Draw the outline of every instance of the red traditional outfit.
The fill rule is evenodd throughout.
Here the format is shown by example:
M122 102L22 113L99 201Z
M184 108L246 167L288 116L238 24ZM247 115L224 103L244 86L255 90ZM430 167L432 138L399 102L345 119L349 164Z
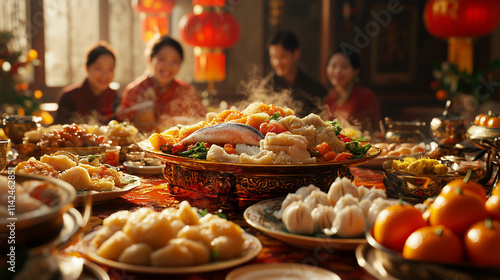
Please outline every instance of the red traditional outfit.
M106 124L115 117L114 110L118 103L116 90L109 88L98 96L93 93L90 87L88 80L87 79L82 83L75 84L67 87L62 90L58 97L58 109L56 113L54 124L62 124L76 122L80 123L92 121L90 119L99 121L102 124Z
M133 122L146 123L152 124L156 126L161 122L170 117L182 117L199 119L205 116L207 111L201 102L201 99L192 86L184 82L174 79L169 87L162 89L151 76L141 76L133 82L127 85L123 93L119 115L121 120L129 119Z
M347 100L341 104L338 101L338 95L335 89L332 89L325 100L326 108L326 118L330 120L336 119L348 121L351 124L360 127L362 131L367 130L371 132L378 130L380 118L380 110L377 98L372 91L359 85L355 84L353 87Z

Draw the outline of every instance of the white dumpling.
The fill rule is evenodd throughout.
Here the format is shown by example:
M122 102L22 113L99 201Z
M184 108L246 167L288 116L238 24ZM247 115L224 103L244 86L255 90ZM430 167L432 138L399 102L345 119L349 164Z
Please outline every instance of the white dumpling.
M191 207L191 205L186 201L182 201L179 206L178 214L178 218L182 221L187 225L195 225L199 224L199 220L196 208Z
M359 186L358 189L359 197L363 197L366 193L370 191L371 190L363 185Z
M394 202L381 198L377 198L372 201L372 204L369 209L366 221L365 228L366 230L370 230L373 226L375 222L376 218L381 211L391 205L395 203Z
M106 226L115 231L122 230L128 219L130 215L130 212L126 210L122 210L114 213L109 216L103 220L103 225Z
M174 233L169 220L164 216L156 212L152 212L146 216L138 223L127 224L128 226L123 229L125 233L138 243L144 243L148 244L154 248L158 248L162 247L166 245L170 239L174 237Z
M366 217L368 216L369 208L371 207L372 201L367 199L365 200L361 200L358 205L362 209L365 216Z
M320 190L320 188L315 186L311 184L310 185L299 188L295 193L295 194L299 195L304 199L311 193L316 190Z
M315 208L319 205L330 205L329 202L328 197L326 193L320 190L315 190L312 192L305 198L304 203L307 206L311 209Z
M297 201L292 203L284 210L282 218L284 224L288 231L293 233L302 234L314 234L314 222L312 217L310 208L306 206L303 202Z
M139 265L144 265L142 266L150 265L150 256L154 249L150 245L143 243L138 243L130 246L125 249L120 255L118 259L119 262L128 264Z
M341 237L347 238L358 237L364 232L365 218L364 214L361 208L357 205L350 205L343 208L337 213L332 225L331 231L329 232L325 230L325 233L332 233L336 234Z
M237 257L243 252L244 248L245 240L242 235L237 236L236 234L231 236L220 236L215 238L210 242L210 246L212 254L216 260L225 260Z
M338 200L334 207L335 212L338 213L339 211L347 206L352 205L358 205L359 203L359 199L356 197L352 196L352 194L348 193L347 193Z
M335 212L332 206L328 205L323 205L321 204L313 210L311 214L314 222L314 231L317 233L323 233L324 229L331 228L335 217Z
M97 249L97 254L102 257L111 260L117 260L121 254L127 247L131 246L135 242L127 235L121 231L116 231L110 238L103 242L101 246Z
M176 238L178 239L173 239L169 242L172 244L178 244L185 247L192 253L193 257L193 264L196 265L208 263L210 260L210 251L203 243L194 241L189 239L181 238Z
M377 189L373 187L361 197L361 200L365 200L368 199L372 201L377 198L381 198L386 199L387 197L385 190Z
M192 266L194 263L194 256L192 252L185 246L175 243L169 243L168 245L158 249L151 254L150 258L152 266L159 267L181 267Z
M328 198L331 205L334 206L341 197L348 193L349 193L354 197L358 197L359 199L358 187L347 178L345 177L339 178L341 177L337 177L333 183L331 185L328 192Z
M302 201L303 199L302 195L301 195L294 193L288 193L281 205L281 206L280 210L273 213L273 214L276 218L280 219L282 218L282 214L284 210L289 205L293 202L296 201Z

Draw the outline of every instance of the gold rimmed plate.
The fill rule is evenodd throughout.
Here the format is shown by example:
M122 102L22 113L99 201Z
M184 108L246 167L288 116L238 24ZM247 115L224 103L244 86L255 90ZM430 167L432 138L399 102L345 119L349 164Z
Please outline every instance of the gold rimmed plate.
M245 248L241 255L235 258L223 261L209 262L210 263L195 266L179 267L164 267L144 266L127 264L107 259L99 256L95 247L91 246L90 242L97 232L95 230L94 232L87 234L82 241L84 252L91 260L101 265L117 269L121 269L130 272L148 274L186 274L210 272L224 269L236 266L247 262L254 258L261 251L262 246L259 240L254 236L247 233L242 234L245 240Z
M137 188L141 184L140 177L128 174L124 174L123 180L131 182L121 187L111 191L78 191L77 196L74 203L78 206L84 205L85 198L89 193L92 197L93 204L103 203L109 200L120 197L125 194Z

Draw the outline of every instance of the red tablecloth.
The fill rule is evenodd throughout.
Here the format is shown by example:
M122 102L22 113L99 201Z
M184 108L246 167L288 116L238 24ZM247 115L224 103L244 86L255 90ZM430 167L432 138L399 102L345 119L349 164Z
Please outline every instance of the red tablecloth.
M322 267L334 272L344 279L374 279L358 265L353 251L316 251L297 248L272 238L249 226L242 216L242 210L231 212L224 212L228 218L241 226L247 232L255 236L261 241L263 248L257 257L244 265L263 263L299 263ZM105 203L94 205L91 219L84 232L89 232L102 223L102 219L119 210L133 210L140 207L151 207L157 210L175 206L181 201L186 200L199 209L207 209L211 212L215 212L217 203L200 195L188 192L173 196L169 193L166 181L162 176L154 177L149 176L141 178L141 186L129 193ZM148 279L171 279L208 280L223 279L233 268L208 273L185 275L171 275L167 277L163 275L141 275L119 270L103 267L108 273L111 279L122 280L131 279L135 280ZM358 186L363 185L368 187L385 188L382 182L383 176L382 171L372 170L352 166L351 171L354 176L354 181ZM81 247L74 243L63 251L70 254L82 255Z

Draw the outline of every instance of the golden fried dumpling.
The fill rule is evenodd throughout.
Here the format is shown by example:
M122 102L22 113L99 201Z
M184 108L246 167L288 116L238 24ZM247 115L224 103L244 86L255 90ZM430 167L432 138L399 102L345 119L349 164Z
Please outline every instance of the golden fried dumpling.
M150 265L150 256L154 249L149 245L145 243L136 243L124 249L120 255L118 259L119 262L124 263L136 265Z
M168 245L161 248L155 251L151 255L151 265L157 267L178 267L193 266L195 258L193 254L187 247L177 243L169 243Z
M69 183L78 191L80 191L87 190L91 185L92 184L91 179L88 172L85 168L78 166L76 166L66 170L60 174L59 175L59 179L60 179Z
M203 243L184 238L179 238L170 240L171 245L172 244L178 244L187 248L193 255L193 264L196 265L207 263L210 261L210 255L211 255L210 251Z
M111 191L113 190L115 186L114 181L110 180L102 179L98 179L92 178L91 184L89 188L90 190L99 191Z
M103 242L97 251L97 254L101 257L111 260L118 260L119 257L126 248L135 243L128 235L121 231L116 231L110 238Z
M182 201L179 206L178 215L178 219L182 220L186 225L196 225L200 224L196 210L192 208L188 201Z
M122 230L122 229L126 223L130 215L130 212L126 210L122 210L112 214L103 220L103 225L113 229Z
M148 244L154 248L159 248L164 246L168 244L169 240L174 237L174 233L169 220L164 216L157 212L151 212L143 218L140 222L127 224L123 229L123 231L138 243L144 243Z
M40 159L41 162L46 163L50 165L55 169L59 171L63 171L76 166L76 162L75 162L64 155L43 155Z

